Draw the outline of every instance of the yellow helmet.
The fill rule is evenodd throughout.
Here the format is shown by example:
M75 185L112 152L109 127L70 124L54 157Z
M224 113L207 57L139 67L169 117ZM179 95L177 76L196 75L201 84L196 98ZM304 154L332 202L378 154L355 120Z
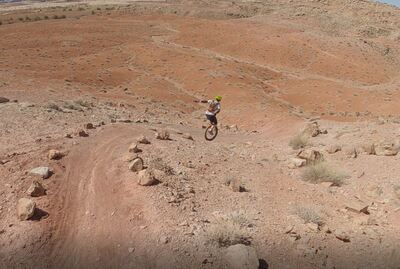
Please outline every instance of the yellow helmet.
M222 100L222 96L217 95L215 98L215 100L220 101Z

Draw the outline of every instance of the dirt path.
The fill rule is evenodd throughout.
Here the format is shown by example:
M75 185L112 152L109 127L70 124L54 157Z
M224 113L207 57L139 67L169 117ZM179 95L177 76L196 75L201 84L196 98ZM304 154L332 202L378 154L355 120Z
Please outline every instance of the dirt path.
M58 268L92 268L101 264L105 268L118 267L122 268L127 266L127 256L139 245L132 245L132 239L140 237L142 233L140 227L146 225L148 215L152 215L151 209L144 207L143 195L133 180L129 180L132 176L126 168L121 166L126 165L121 158L126 151L126 146L131 142L132 138L140 134L140 130L132 128L122 128L110 128L90 140L84 141L73 150L66 160L66 173L57 195L60 200L60 209L57 216L58 222L54 236L57 240L51 257ZM135 244L141 241L136 239Z

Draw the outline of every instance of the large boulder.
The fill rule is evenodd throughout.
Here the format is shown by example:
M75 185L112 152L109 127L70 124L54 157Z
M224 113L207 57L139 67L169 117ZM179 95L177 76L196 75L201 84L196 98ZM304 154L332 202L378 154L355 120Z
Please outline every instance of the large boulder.
M228 247L226 250L225 256L226 264L229 269L255 269L259 268L259 262L255 249L249 246L246 246L242 244L239 244Z
M41 183L35 180L36 181L33 181L31 185L28 189L26 193L33 197L37 197L42 196L46 194L46 190L41 184Z
M50 177L51 175L51 171L49 167L39 167L32 169L30 172L30 174L38 176L40 176L44 179L46 179Z
M144 164L142 159L140 157L136 157L138 158L133 159L131 163L130 163L128 168L130 168L128 169L134 172L138 172L142 170L143 170L143 164Z
M316 150L310 149L303 149L299 151L297 155L298 158L306 160L306 163L307 165L316 163L324 160L323 154Z
M395 143L387 141L381 141L381 142L374 144L375 154L379 156L396 156L399 151L399 147Z
M33 216L35 211L36 205L37 204L33 201L29 199L25 198L21 198L18 202L17 207L17 214L18 218L22 221L27 220Z
M138 174L139 177L138 184L142 186L149 186L157 184L158 181L157 180L154 175L149 169L147 169L140 171Z

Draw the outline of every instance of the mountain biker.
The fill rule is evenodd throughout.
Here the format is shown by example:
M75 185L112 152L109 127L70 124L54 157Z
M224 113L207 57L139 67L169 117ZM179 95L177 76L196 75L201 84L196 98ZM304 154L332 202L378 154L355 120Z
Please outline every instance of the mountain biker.
M212 126L211 130L210 128L210 133L213 133L214 129L218 122L217 121L216 115L220 112L221 108L221 106L220 102L222 99L222 97L218 95L219 96L216 96L214 100L208 100L208 108L205 114L207 118L210 122Z

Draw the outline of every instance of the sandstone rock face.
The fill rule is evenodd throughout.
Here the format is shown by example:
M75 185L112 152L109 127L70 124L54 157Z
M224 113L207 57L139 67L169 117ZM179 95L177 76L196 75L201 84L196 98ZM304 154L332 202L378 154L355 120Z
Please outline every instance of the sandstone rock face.
M17 214L18 218L22 221L27 220L33 216L36 207L36 203L33 201L29 199L25 198L21 198L18 202L17 207Z
M227 266L227 268L232 269L257 269L259 266L259 262L255 249L251 247L243 245L244 244L238 244L228 247L226 250L225 258Z

